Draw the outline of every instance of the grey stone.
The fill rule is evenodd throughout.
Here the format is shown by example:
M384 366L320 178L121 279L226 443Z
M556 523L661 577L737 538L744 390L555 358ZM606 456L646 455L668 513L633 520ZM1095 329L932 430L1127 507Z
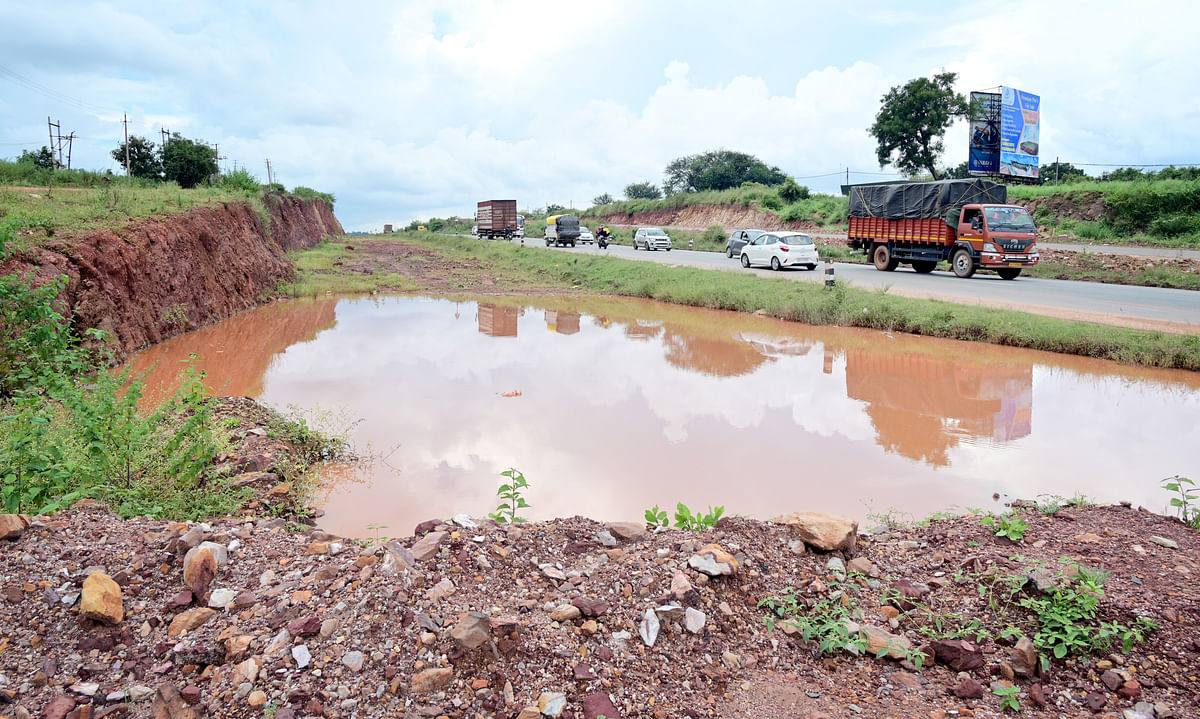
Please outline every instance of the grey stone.
M365 657L363 653L359 651L349 651L342 656L341 663L354 672L360 672L365 662Z
M706 625L707 618L705 613L689 606L685 611L685 628L690 632L694 634L700 633Z
M311 653L306 645L296 645L291 650L291 654L299 669L305 669L311 661Z
M1160 546L1171 549L1178 549L1178 543L1173 540L1159 536L1149 536L1149 541Z
M657 639L660 629L660 623L658 617L653 609L647 609L639 626L639 634L644 643L647 647L653 647Z

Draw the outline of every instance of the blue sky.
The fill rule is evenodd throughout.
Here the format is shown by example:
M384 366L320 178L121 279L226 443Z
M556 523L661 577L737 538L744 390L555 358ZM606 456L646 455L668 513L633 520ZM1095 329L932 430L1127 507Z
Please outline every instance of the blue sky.
M422 0L410 2L64 2L52 17L34 3L0 0L0 158L47 145L47 115L75 136L72 166L121 172L108 153L122 140L122 114L130 117L130 132L158 142L162 128L218 145L227 169L243 166L266 182L266 157L280 183L332 192L337 198L336 213L348 230L380 230L383 224L472 212L478 199L515 198L522 208L571 203L583 207L603 191L618 196L631 181L661 182L663 167L675 157L721 148L751 152L818 191L835 192L840 181L882 179L868 128L888 88L944 69L959 73L960 92L1006 85L1042 95L1041 159L1102 164L1200 163L1200 46L1190 34L1200 23L1200 4L1189 2L1102 2L1008 2L875 4L771 2L597 2ZM947 135L945 165L966 159L966 124L959 124Z

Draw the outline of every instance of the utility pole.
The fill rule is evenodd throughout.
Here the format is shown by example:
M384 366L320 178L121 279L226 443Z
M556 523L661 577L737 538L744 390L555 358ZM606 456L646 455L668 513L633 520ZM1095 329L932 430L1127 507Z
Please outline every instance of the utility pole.
M1059 159L1056 155L1055 164L1055 184L1057 185L1059 184L1060 166Z
M268 185L274 184L273 181L271 162L268 157L265 161L268 174Z
M128 119L126 114L123 114L124 135L125 139L125 168L126 170L128 183L132 185L132 176L130 172L129 157Z
M162 140L162 147L166 148L165 147L168 142L170 138L170 130L160 126L160 132Z
M71 157L73 144L73 140L75 136L73 130L67 138L67 157L66 168L69 170L71 167Z
M62 165L61 140L61 128L60 123L53 123L48 115L47 121L48 125L49 139L50 143L49 146L52 156L52 169L56 169ZM59 130L58 141L55 140L55 130Z
M847 165L846 172L846 184L848 185L850 184L849 173L849 169Z

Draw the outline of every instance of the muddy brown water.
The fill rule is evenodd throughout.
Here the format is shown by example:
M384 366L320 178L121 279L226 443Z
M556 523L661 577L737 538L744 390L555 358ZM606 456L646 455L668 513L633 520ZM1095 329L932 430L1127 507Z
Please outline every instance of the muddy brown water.
M171 369L195 352L214 392L255 397L278 409L305 408L310 423L347 430L366 461L325 468L321 526L343 536L408 535L421 520L465 513L479 518L494 509L502 470L517 467L529 481L527 519L580 515L602 520L640 520L646 507L725 507L726 512L764 519L793 510L834 511L873 525L883 515L915 520L941 511L1000 510L1005 499L1083 495L1095 501L1127 501L1165 512L1170 498L1159 485L1164 476L1200 476L1200 374L1136 368L1055 354L843 328L811 327L761 317L619 298L440 298L375 296L292 301L270 305L150 348L132 360L139 370L157 364L147 394L161 396L173 385Z

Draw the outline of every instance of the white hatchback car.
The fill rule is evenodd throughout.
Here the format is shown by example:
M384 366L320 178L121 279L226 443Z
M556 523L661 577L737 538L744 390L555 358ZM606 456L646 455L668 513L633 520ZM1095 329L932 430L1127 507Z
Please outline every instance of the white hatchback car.
M801 266L809 270L815 269L819 261L818 253L813 240L809 235L793 232L775 232L760 235L742 248L740 257L742 266L747 268L757 265L769 266L776 271L787 267Z
M579 229L580 234L577 241L581 244L595 243L595 239L593 233L585 226L581 225Z
M638 229L634 235L633 244L634 251L640 248L648 250L654 250L663 249L669 252L672 248L672 243L667 233L660 228L654 227L644 227Z

